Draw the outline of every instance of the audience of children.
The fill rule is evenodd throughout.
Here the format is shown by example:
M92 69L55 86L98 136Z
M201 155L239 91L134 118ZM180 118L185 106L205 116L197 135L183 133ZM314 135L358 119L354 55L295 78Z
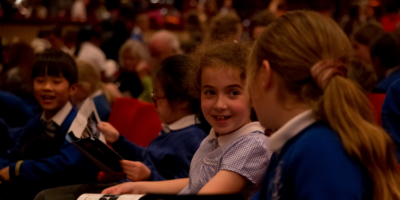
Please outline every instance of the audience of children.
M286 13L268 26L254 46L248 68L249 86L252 102L258 118L263 126L277 131L271 134L270 147L274 152L260 192L252 199L400 199L399 183L400 179L392 142L389 136L375 124L367 98L357 85L345 78L347 72L344 63L353 50L346 35L333 20L311 11L295 11Z
M59 50L48 50L38 56L33 65L32 75L34 95L37 101L43 110L43 113L32 118L27 124L19 141L18 145L8 151L0 157L0 176L1 180L0 189L0 199L31 199L40 191L44 189L58 186L82 183L94 182L97 176L98 170L96 166L72 144L65 139L66 134L72 122L77 114L77 110L73 108L69 100L70 96L76 91L76 84L78 80L78 73L75 61L67 54ZM24 191L21 192L22 187Z
M219 15L215 0L198 1L199 9L196 16L206 35L190 49L195 51L192 56L183 55L177 35L165 30L154 32L147 43L129 39L119 48L125 39L114 34L119 43L108 42L112 49L99 49L105 42L92 28L84 28L76 35L72 31L68 41L61 38L61 29L54 29L54 34L46 37L53 45L41 47L35 56L30 46L22 42L11 43L10 56L4 58L5 69L0 76L0 199L48 199L76 199L80 194L89 192L118 193L160 193L177 195L194 194L227 194L240 193L246 199L400 199L400 179L397 165L400 161L400 140L398 136L400 72L400 33L386 33L379 22L360 22L361 26L347 37L334 21L312 11L291 11L276 19L279 0L271 1L269 9L259 13L249 27L255 44L252 48L242 44L252 41L241 41L242 21L230 8L231 0ZM108 144L124 158L121 162L125 177L115 177L103 183L97 182L98 167L64 138L85 98L93 98L98 114L103 122L99 126L106 138ZM126 96L153 103L163 123L160 135L145 149L129 141L107 122L114 98ZM366 94L371 93L387 93L382 109L382 126L387 132L376 126ZM114 73L116 68L107 65L105 55L111 54L118 58L119 72ZM68 43L68 50L76 48L72 58L58 49ZM252 53L249 62L247 56L251 48ZM252 122L257 116L260 122Z
M250 116L251 108L249 95L245 89L246 76L245 71L249 49L245 46L230 42L231 43L212 45L204 49L200 48L194 57L197 61L192 70L193 75L188 77L192 86L192 90L201 100L201 109L205 118L212 127L209 136L204 139L193 157L190 168L189 178L184 178L166 181L125 183L106 189L102 193L124 194L129 193L163 193L184 195L189 194L230 194L241 193L245 199L250 199L253 194L258 191L271 154L267 145L268 138L263 134L264 128L257 122L251 122Z
M176 55L168 58L163 61L160 66L155 69L153 80L153 100L160 118L163 122L163 129L158 137L153 140L147 148L141 147L129 141L116 130L111 124L104 122L99 125L100 130L104 133L107 142L125 159L120 162L126 177L120 182L151 181L157 181L184 178L189 177L189 166L193 156L202 141L206 136L205 132L200 127L196 114L200 108L200 101L190 95L189 87L185 87L185 80L189 73L191 61L190 57L186 55ZM90 184L69 186L45 190L40 193L36 196L35 200L56 198L59 199L75 199L84 192L99 192L108 187L118 183L112 183L108 184Z
M75 107L79 109L85 99L89 97L93 99L97 112L99 116L102 121L107 121L111 111L111 105L113 101L113 97L108 90L103 82L102 82L100 73L96 70L93 66L86 62L81 60L76 61L77 65L78 73L78 81L76 85L76 89L75 93L71 97L71 102Z

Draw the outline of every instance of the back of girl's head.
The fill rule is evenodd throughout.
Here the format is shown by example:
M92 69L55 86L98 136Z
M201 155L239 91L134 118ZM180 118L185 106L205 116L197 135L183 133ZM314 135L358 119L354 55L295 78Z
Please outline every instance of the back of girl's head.
M90 84L92 88L92 93L99 89L100 86L102 82L101 80L101 76L99 72L93 66L87 62L81 60L77 60L76 63L77 63L78 75L79 79L78 80L79 83L86 82L90 83Z
M379 23L373 22L368 22L363 25L358 29L354 32L353 37L354 40L364 45L365 45L369 46L375 39L385 32L383 28Z
M88 93L87 95L89 96L98 90L101 90L104 95L105 95L107 100L110 104L113 102L113 98L111 94L104 85L101 79L101 75L98 70L97 70L89 63L81 60L77 60L76 62L78 71L78 75L79 79L78 80L78 84L84 82L89 83L90 87L89 95Z
M158 65L155 69L153 73L153 77L159 84L162 88L165 94L165 96L171 106L177 105L182 102L187 101L190 103L188 108L192 113L196 113L200 107L199 99L194 97L190 93L190 89L185 82L190 70L191 60L190 56L184 55L177 55L166 58L159 66Z
M317 120L330 126L340 137L346 151L351 157L361 162L367 169L374 184L374 199L399 199L400 193L398 186L400 182L397 166L397 161L394 155L393 147L389 136L380 128L375 125L369 102L365 95L356 84L342 76L331 75L327 78L321 77L322 73L313 73L315 69L321 66L331 69L339 70L343 74L345 64L352 52L352 47L345 34L333 20L311 11L293 11L285 14L270 24L264 31L258 41L255 43L248 68L249 83L251 85L264 60L268 61L271 69L281 77L283 90L277 91L283 93L287 92L297 97L297 99L310 105ZM279 93L277 98L282 99Z
M38 55L33 65L32 76L32 80L39 76L44 76L49 75L47 76L64 77L68 81L70 85L77 83L78 79L78 72L77 68L76 63L72 57L60 50L47 50L42 53Z
M248 47L244 45L239 44L232 42L224 42L220 43L213 43L215 44L208 43L204 44L198 48L194 54L191 55L194 61L193 70L191 70L191 75L188 77L188 81L191 85L193 95L199 98L200 97L201 77L202 72L204 68L208 67L215 68L226 68L227 72L234 70L239 70L241 79L244 82L246 78L246 69L247 59L250 51Z

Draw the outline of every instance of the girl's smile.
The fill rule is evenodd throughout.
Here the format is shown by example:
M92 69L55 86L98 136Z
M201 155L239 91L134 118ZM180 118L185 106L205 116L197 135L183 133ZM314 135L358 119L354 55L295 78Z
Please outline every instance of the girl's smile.
M201 76L201 105L203 113L206 119L218 134L222 135L230 133L250 122L250 100L249 95L245 92L242 79L241 79L239 70L231 69L227 70L227 68L221 67L207 67L203 69Z

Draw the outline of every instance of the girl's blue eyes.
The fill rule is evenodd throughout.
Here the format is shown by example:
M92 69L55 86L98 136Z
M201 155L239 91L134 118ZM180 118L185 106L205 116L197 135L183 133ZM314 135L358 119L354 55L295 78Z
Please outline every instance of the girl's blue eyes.
M241 94L237 91L231 91L227 94L230 96L235 96ZM206 95L215 95L216 93L214 91L210 90L206 91L203 93Z

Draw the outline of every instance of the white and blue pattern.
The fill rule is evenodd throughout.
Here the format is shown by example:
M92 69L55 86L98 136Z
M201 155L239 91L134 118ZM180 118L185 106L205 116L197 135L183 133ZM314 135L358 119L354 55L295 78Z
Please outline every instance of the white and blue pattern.
M260 186L272 153L268 148L268 139L261 131L253 131L250 133L239 136L233 139L222 146L212 150L216 143L216 139L205 138L194 156L191 163L189 177L189 185L184 188L180 193L181 195L186 194L196 194L221 170L227 170L235 172L241 175L250 181L240 193L247 199L248 199L259 190Z

